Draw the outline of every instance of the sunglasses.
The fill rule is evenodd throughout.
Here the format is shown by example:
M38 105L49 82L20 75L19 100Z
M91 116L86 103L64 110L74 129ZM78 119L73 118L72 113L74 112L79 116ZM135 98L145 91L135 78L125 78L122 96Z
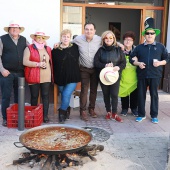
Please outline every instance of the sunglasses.
M154 32L145 32L145 35L150 35L148 34L153 35L156 33Z
M39 39L43 38L41 39L45 40L45 37L41 36L35 36Z
M112 37L105 37L104 40L110 40L108 39L112 40L114 38Z

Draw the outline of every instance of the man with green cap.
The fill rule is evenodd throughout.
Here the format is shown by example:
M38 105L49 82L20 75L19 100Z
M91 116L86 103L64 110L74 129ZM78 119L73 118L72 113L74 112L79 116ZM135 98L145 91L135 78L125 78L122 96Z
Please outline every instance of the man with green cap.
M146 96L147 88L149 87L151 101L150 110L151 119L152 123L158 123L158 104L159 100L158 96L158 92L157 90L162 76L163 66L164 65L168 62L169 62L168 52L164 45L160 43L155 41L156 36L160 34L160 30L159 29L155 29L154 24L154 19L152 18L147 18L145 21L144 26L145 24L145 29L142 33L142 34L145 38L145 42L137 46L134 50L130 55L132 64L138 66L137 69L137 74L138 82L137 86L138 90L138 116L136 119L137 122L140 122L146 118L145 113L145 108ZM135 61L134 59L133 57L135 57Z

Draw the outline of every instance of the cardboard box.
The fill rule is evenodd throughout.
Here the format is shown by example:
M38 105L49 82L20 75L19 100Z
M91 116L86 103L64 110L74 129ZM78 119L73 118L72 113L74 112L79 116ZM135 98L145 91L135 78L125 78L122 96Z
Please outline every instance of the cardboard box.
M75 96L73 93L71 96L70 103L70 107L75 108L80 106L80 100L79 96Z

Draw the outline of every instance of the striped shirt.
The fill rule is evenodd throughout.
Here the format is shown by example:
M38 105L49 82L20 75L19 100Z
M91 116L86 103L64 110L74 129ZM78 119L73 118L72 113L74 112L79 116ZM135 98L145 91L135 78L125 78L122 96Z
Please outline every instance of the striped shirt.
M94 35L92 40L89 43L86 39L85 35L82 35L78 36L72 41L78 45L78 47L80 55L79 62L80 60L80 65L81 65L88 68L93 68L94 66L94 57L96 53L101 45L101 37L96 35Z

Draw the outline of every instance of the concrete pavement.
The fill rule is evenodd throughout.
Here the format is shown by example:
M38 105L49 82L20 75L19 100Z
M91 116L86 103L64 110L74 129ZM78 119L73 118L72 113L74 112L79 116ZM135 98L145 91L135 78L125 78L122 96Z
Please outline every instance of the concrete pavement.
M105 146L105 150L97 155L96 157L98 161L96 162L89 162L82 167L77 167L74 169L87 170L92 170L90 169L99 170L163 170L167 170L170 166L168 160L169 135L170 129L170 94L166 93L162 91L159 91L159 100L160 98L159 107L159 123L155 124L151 123L149 111L150 101L149 94L147 94L146 111L146 119L141 122L135 122L135 118L130 112L126 117L120 116L125 121L121 123L109 120L110 121L105 120L104 117L106 113L101 92L98 93L96 104L96 111L98 114L98 118L92 118L87 122L80 120L79 115L79 108L71 109L71 116L70 120L66 121L66 124L71 124L75 126L83 127L88 126L93 127L97 127L106 130L110 134L110 138L106 141L102 142L94 141L91 142L99 143ZM23 165L17 166L10 165L14 159L18 159L20 153L26 150L25 148L20 149L16 148L13 144L13 142L18 141L19 136L22 132L16 129L12 129L6 128L1 126L2 118L0 121L0 163L0 170L15 170L22 169L26 170L31 168L27 165ZM58 123L57 114L53 114L53 105L50 105L50 124L54 123L54 124ZM119 114L121 110L120 102L119 100L118 113ZM38 166L33 169L38 170Z

